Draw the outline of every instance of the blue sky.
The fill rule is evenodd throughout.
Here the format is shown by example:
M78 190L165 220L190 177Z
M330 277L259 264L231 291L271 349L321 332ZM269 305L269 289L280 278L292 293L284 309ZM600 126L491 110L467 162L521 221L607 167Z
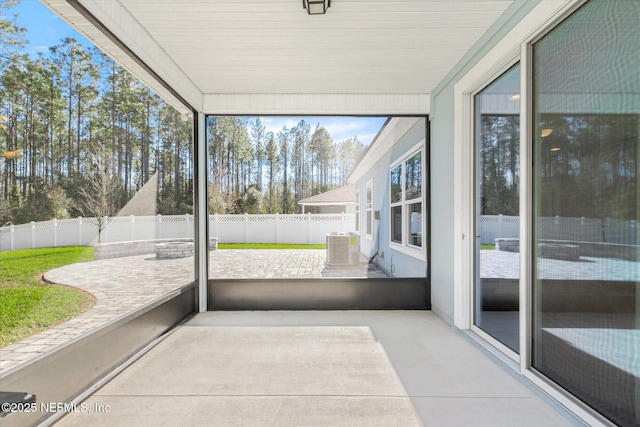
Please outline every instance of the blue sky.
M20 4L10 11L18 14L17 22L20 26L25 27L27 31L26 36L29 42L24 51L34 57L39 52L47 52L50 47L56 45L63 39L67 37L72 37L76 39L86 46L91 46L91 43L83 37L63 20L37 0L20 0Z
M267 131L271 131L275 134L285 126L289 128L294 127L299 121L303 119L311 125L312 133L318 123L327 129L334 141L341 141L352 137L357 136L360 141L367 145L371 142L386 120L386 117L371 117L367 118L361 117L261 117L261 120L265 126Z
M37 0L21 0L19 5L11 10L19 15L17 21L19 25L27 29L26 38L30 41L25 48L25 52L33 56L40 52L46 53L50 47L59 43L61 39L68 37L76 38L79 42L88 47L92 44L60 18ZM370 143L378 132L385 121L387 117L278 117L273 116L261 118L268 131L276 133L286 126L290 128L295 126L302 118L311 125L313 130L318 123L327 129L334 141L341 141L355 136L366 145Z

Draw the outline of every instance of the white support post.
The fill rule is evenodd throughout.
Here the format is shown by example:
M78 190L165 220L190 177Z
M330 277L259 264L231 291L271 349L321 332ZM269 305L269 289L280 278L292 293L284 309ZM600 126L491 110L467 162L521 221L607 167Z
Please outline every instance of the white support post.
M99 242L104 243L109 243L107 235L108 235L107 230L107 226L109 222L109 217L107 216L103 216L102 219L102 233L101 237L99 234Z
M249 218L248 213L245 213L244 216L244 244L249 243L248 240L248 226Z
M207 160L206 127L206 117L204 113L199 112L194 118L195 136L195 153L194 188L195 192L194 221L195 228L194 241L195 254L196 258L195 263L197 283L198 301L198 312L206 312L208 309L208 273L209 251L209 222L207 200L208 202L207 187Z
M312 234L312 220L311 213L307 213L306 217L307 223L307 244L311 244L313 235Z
M161 237L161 231L162 216L161 214L157 214L156 219L156 239L160 239Z
M214 215L214 236L212 237L219 237L218 229L219 215L220 214L216 213Z
M82 217L78 217L78 246L82 246L82 231L83 219Z
M532 225L533 207L533 158L532 123L532 100L528 95L532 93L531 62L531 45L524 43L521 47L521 74L520 89L521 97L520 102L521 119L520 136L520 169L519 214L519 257L520 261L519 278L519 330L520 370L522 374L529 371L532 360L531 341L532 343L532 326L534 305L532 275L534 266L533 262L532 244L535 243Z
M57 247L57 220L55 217L53 220L53 233L54 241L53 246L56 247Z
M130 240L132 241L136 240L135 237L135 217L134 215L130 215Z
M35 248L35 222L32 221L30 222L31 226L31 249Z
M14 250L14 240L15 226L12 224L10 227L10 249L13 250Z

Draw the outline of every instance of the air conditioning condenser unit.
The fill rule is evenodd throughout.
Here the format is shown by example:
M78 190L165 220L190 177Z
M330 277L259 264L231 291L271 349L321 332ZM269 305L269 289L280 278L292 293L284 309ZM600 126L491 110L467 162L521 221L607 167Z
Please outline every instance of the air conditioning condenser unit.
M326 258L326 263L330 266L359 265L360 251L360 236L354 233L334 232L326 234L326 249L327 253Z

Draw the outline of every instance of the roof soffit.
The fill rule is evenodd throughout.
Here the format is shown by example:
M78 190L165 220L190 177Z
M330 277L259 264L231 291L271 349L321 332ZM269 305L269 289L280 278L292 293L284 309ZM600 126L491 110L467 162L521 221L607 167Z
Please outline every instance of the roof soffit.
M514 0L392 1L335 0L325 16L307 16L298 0L287 0L74 0L87 9L172 87L195 107L209 113L249 114L294 114L302 109L305 114L357 114L428 114L429 94L467 52L511 5ZM119 61L124 62L118 48L95 36L96 31L62 0L42 0ZM139 77L156 90L148 75L128 66Z
M202 94L188 78L162 49L126 11L118 0L39 0L81 33L96 46L101 49L180 112L189 113L191 107L197 110L202 110ZM150 73L133 57L93 24L90 19L78 10L78 8L85 10L103 25L122 43L147 66L153 71ZM157 74L173 89L169 91L152 73ZM176 91L178 98L171 91Z

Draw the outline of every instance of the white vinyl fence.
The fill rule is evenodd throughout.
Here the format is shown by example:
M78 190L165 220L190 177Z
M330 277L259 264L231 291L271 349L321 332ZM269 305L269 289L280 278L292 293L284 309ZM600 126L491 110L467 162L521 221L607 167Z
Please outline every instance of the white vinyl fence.
M302 244L325 243L326 233L338 231L349 232L355 230L355 214L229 215L210 215L209 229L211 237L218 237L220 243L297 243ZM78 245L83 246L96 244L98 239L98 229L96 218L74 218L0 227L0 251L19 249ZM636 244L640 241L635 221L620 221L607 218L603 219L547 217L539 219L539 239ZM103 231L101 241L105 243L139 240L174 238L193 238L194 227L192 215L145 216L113 217ZM481 217L481 244L494 244L496 238L519 238L519 216L486 215Z
M590 242L602 242L634 245L640 243L640 238L635 220L625 221L606 218L601 219L562 217L543 217L538 219L538 234L535 238L543 240L560 240ZM492 215L481 216L481 244L495 244L495 238L518 238L520 222L518 216Z
M520 224L518 216L494 215L483 215L481 218L481 228L480 232L481 238L481 244L495 244L495 238L519 238L519 228Z
M326 233L338 231L348 232L355 230L355 214L347 214L237 215L220 215L216 214L209 217L209 232L211 237L218 237L219 243L283 243L302 244L325 243ZM98 227L96 218L74 218L0 227L0 251L33 248L80 245L79 246L95 245L98 241ZM108 219L108 224L102 232L101 243L107 243L140 240L175 238L193 238L194 226L192 215L158 215L156 216L138 216L116 217Z

